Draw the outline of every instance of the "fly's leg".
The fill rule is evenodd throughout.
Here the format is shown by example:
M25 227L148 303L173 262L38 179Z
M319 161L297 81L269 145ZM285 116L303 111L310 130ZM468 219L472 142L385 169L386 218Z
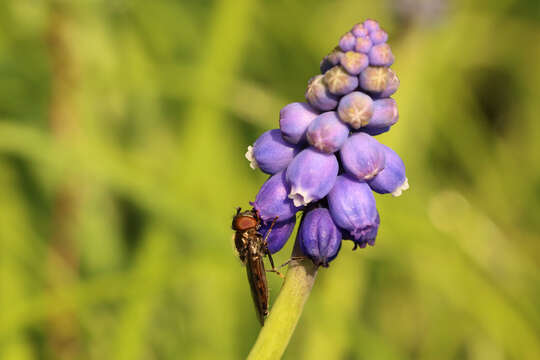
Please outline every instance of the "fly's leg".
M284 279L284 275L282 274L275 268L273 260L270 252L265 245L266 249L266 253L268 256L270 263L272 267L272 269L265 270L268 272L273 272L275 273L283 279Z
M279 217L275 217L272 222L267 232L263 241L264 250L265 252L268 256L272 269L267 270L267 272L273 272L275 273L282 278L284 278L283 274L280 273L275 267L273 259L267 245L267 240L270 233L278 218Z
M271 263L272 267L273 268L265 271L270 272L274 272L282 278L284 278L284 277L278 270L290 264L291 262L296 261L300 261L306 259L306 257L300 256L291 257L291 258L281 265L276 269L274 266L270 253L268 252L269 259Z
M272 266L272 269L275 269L274 263L269 250L268 251L267 240L268 239L270 232L271 234L272 229L276 222L278 218L279 217L275 217L272 222L263 240L263 244L265 253L269 256L269 259Z
M285 279L285 277L282 273L275 269L267 269L266 272L269 272L276 273L280 278Z
M279 266L278 269L280 269L285 266L289 265L291 262L296 261L300 261L305 259L307 257L301 256L296 256L289 258L286 262Z

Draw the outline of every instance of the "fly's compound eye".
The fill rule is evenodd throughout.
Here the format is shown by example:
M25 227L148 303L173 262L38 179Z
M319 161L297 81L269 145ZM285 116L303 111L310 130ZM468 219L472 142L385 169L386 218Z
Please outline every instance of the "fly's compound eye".
M235 218L234 223L234 229L240 231L244 231L249 229L254 228L258 225L258 221L254 218L249 216L239 216Z

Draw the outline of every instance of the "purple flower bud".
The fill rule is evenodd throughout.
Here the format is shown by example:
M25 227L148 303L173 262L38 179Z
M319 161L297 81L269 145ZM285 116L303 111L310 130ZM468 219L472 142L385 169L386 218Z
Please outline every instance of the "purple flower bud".
M405 167L403 162L397 153L387 146L381 144L385 153L386 164L384 169L380 172L371 180L368 183L372 190L381 194L390 193L394 196L400 196L402 192L409 188L408 180L405 175Z
M366 128L371 129L378 129L388 127L394 124L398 121L399 116L396 101L391 98L385 98L383 99L375 100L373 103L373 114L369 122L366 126Z
M360 132L363 132L373 136L379 135L387 132L390 130L390 126L386 126L388 127L379 128L375 128L371 129L364 127L359 129Z
M285 171L281 171L272 176L263 184L256 197L252 205L259 213L260 216L264 223L272 222L277 216L277 221L282 222L288 220L295 215L299 209L295 207L292 200L288 198L288 194L290 188L286 182Z
M356 39L355 50L357 52L363 53L366 54L369 52L373 45L371 39L367 36L363 37L359 37Z
M356 37L350 32L348 32L342 36L339 41L339 46L344 52L353 50L356 42Z
M316 109L322 111L327 111L332 110L336 107L338 102L338 98L330 93L327 88L323 80L323 75L317 75L309 80L306 92L305 97L309 104Z
M387 82L386 88L384 90L379 96L380 98L384 98L389 97L396 92L398 88L400 83L396 73L391 69L388 69Z
M339 150L349 135L349 129L347 125L340 121L335 111L323 113L313 120L313 121L309 126L307 132L307 137L308 141L312 146L325 153L332 153Z
M368 66L359 76L359 84L362 89L373 94L379 94L383 92L387 87L390 76L389 68L383 67Z
M369 36L371 38L373 45L381 44L386 42L388 39L388 34L383 30L381 28L370 33Z
M313 263L317 266L322 266L327 267L329 262L333 260L337 255L340 249L342 236L341 232L332 219L327 208L317 208L307 212L304 217L299 230L300 236L300 245L303 252L312 259Z
M335 47L331 53L327 55L328 61L334 66L339 64L341 59L344 55L345 54L339 47Z
M361 73L369 64L369 60L367 55L359 53L352 51L347 51L341 59L341 64L348 73L352 75L357 75Z
M320 64L320 69L322 74L323 74L334 66L339 64L341 59L344 55L345 54L338 46L334 48L334 50L324 57Z
M394 56L392 53L390 46L386 43L381 43L383 44L374 45L370 50L368 54L369 60L371 66L389 66L393 64L394 60Z
M341 66L336 66L325 72L323 80L327 87L330 93L337 95L343 95L348 93L354 90L358 85L358 77L348 74L346 70Z
M376 234L376 229L379 225L378 216L375 199L371 190L367 183L358 181L348 175L339 175L335 184L328 196L328 203L331 216L335 223L341 228L348 232L355 242L359 243L368 242L373 239Z
M368 19L364 21L364 26L369 33L371 33L381 28L379 24L377 21L370 19Z
M361 92L355 91L343 97L340 101L338 107L338 113L339 117L343 122L348 124L355 129L360 128L368 123L373 114L373 100L367 95Z
M296 222L296 217L294 216L288 220L284 222L276 222L268 236L267 240L268 250L273 254L277 252L283 248L287 241L290 237L294 229ZM262 234L263 238L266 237L268 230L272 223L271 221L262 225L259 231Z
M361 22L357 24L352 27L351 32L354 36L359 37L367 36L368 35L368 31Z
M385 166L385 156L384 149L380 143L371 136L362 132L358 132L349 137L340 150L341 162L346 172L361 180L367 180L371 179L381 171Z
M306 103L295 102L287 105L280 110L280 119L279 119L281 134L286 141L292 144L301 144L306 142L306 132L309 125L319 114L316 110Z
M283 138L279 129L273 129L264 133L257 139L253 145L248 147L248 150L245 156L250 161L250 165L252 169L260 168L264 172L268 174L273 174L285 169L299 151L299 148L286 142Z
M286 177L287 183L291 186L289 198L293 200L295 206L299 206L306 205L311 202L319 200L326 196L333 186L338 173L339 166L336 157L332 154L327 154L310 147L301 151L293 160L289 165L286 172Z

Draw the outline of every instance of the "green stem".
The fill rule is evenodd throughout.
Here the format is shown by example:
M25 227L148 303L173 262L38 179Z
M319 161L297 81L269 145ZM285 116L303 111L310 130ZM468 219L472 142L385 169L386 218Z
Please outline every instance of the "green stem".
M293 258L304 257L304 260L293 260L289 265L286 277L280 292L264 325L261 330L255 343L248 356L248 360L261 360L280 359L285 351L295 329L302 312L304 305L308 298L314 283L317 272L317 268L310 259L306 258L299 248L298 237L292 255Z

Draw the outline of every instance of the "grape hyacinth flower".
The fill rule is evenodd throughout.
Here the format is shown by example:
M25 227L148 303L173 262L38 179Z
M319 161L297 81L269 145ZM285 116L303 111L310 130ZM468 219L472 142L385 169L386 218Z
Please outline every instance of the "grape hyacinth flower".
M375 31L381 28L378 22L372 19L368 19L364 21L364 26L370 34Z
M355 50L356 52L361 53L368 54L373 44L371 39L367 36L363 36L365 37L359 37L356 39Z
M347 51L341 59L340 62L343 67L349 74L353 75L357 75L361 73L369 64L369 59L367 55L353 51Z
M357 88L358 84L358 77L352 75L347 72L343 66L336 66L328 70L324 75L323 80L326 85L329 92L335 95L343 95L347 94Z
M257 139L253 145L248 147L248 150L245 156L250 161L250 165L253 170L259 168L264 172L268 174L274 174L286 168L295 156L299 149L284 140L279 129L273 129L264 133Z
M321 74L324 74L330 69L336 65L340 64L341 59L344 55L345 53L341 50L339 46L336 46L333 51L326 56L321 60L320 67Z
M292 232L298 210L303 214L297 241L305 254L317 265L327 265L338 253L342 240L352 239L356 249L374 245L380 222L379 214L376 207L374 193L400 195L408 186L404 163L396 153L372 137L389 131L399 118L397 103L391 96L398 90L400 83L396 73L390 68L395 59L388 41L388 34L377 21L369 19L355 25L341 37L335 47L320 62L320 72L309 80L305 94L306 103L296 102L284 106L279 113L279 128L266 132L255 142L246 156L251 160L251 165L273 175L262 185L253 205L262 218L261 233L266 233L272 220L277 217L277 221L268 238L269 250L273 253L281 249Z
M288 185L286 181L285 171L281 171L271 176L262 186L252 204L259 214L264 223L272 222L275 219L280 222L286 221L294 216L298 210L291 199L288 196L290 187Z
M340 47L342 51L346 52L354 49L354 48L356 41L356 37L350 31L342 36L339 42L339 47Z
M296 217L293 217L283 222L276 222L268 234L268 231L272 225L272 222L263 223L259 231L263 237L267 239L268 250L273 254L277 252L282 249L291 235L294 229L296 222Z
M333 110L336 106L338 102L338 98L334 95L329 92L327 87L323 81L323 75L317 75L309 80L308 85L306 92L305 97L309 104L316 109L322 111L326 111Z
M342 164L346 172L360 180L370 180L382 170L385 166L385 154L382 145L373 137L363 132L359 132L349 137L343 146L340 152Z
M299 229L300 239L300 245L304 254L311 258L313 262L316 266L328 267L329 262L333 260L337 255L341 247L342 234L340 229L336 226L327 208L316 208L307 212L304 217Z
M257 140L248 156L263 172L274 173L262 186L252 204L262 220L258 230L263 236L268 235L267 244L269 253L274 253L283 248L295 225L297 212L301 213L301 220L287 276L280 294L283 299L275 302L271 312L283 321L267 321L249 358L279 358L283 353L288 340L276 343L276 334L280 334L279 339L289 339L291 333L283 334L283 328L294 329L302 307L312 287L317 269L337 260L343 242L352 240L355 249L375 245L381 219L376 204L374 193L400 195L408 186L403 160L392 150L372 137L392 130L399 117L396 101L390 97L399 89L400 81L391 67L396 59L388 42L389 35L376 20L368 19L355 25L342 36L337 38L333 48L319 63L320 72L309 79L305 93L306 103L291 103L282 108L279 115L279 128L264 134ZM258 275L250 278L257 281L263 291L252 293L266 301L264 276ZM264 254L258 254L258 271ZM269 230L274 220L274 227Z
M368 35L369 34L363 23L357 23L359 24L355 24L351 30L351 33L356 37L364 37Z
M403 162L397 153L387 146L381 144L385 153L385 162L386 160L385 168L381 171L371 180L368 183L372 190L378 193L383 194L390 193L394 196L400 196L403 192L409 188L408 180L405 175L405 167Z
M391 98L382 98L384 99L375 100L373 103L373 114L368 123L364 128L371 130L386 128L395 124L398 120L399 116L396 101Z
M376 95L382 93L387 87L391 74L389 68L382 66L369 66L360 74L359 79L359 84L360 88L368 92Z
M343 52L339 46L336 46L331 53L327 55L327 56L328 61L332 64L332 66L338 65L340 62L345 53Z
M339 227L347 231L356 243L360 243L374 241L374 235L379 225L378 216L375 199L371 190L367 183L355 179L351 176L346 174L338 176L335 185L328 196L328 205L332 218Z
M348 94L341 99L338 106L338 113L341 120L351 126L352 128L357 129L368 124L369 121L373 114L374 108L372 99L367 95L361 92L356 91Z
M392 65L394 61L394 57L391 50L389 45L385 43L381 43L373 46L368 53L370 65L375 66L388 66Z
M332 154L323 153L311 147L303 150L295 157L288 167L286 173L286 181L290 187L290 191L288 197L293 200L294 205L298 207L306 205L314 201L320 200L326 196L332 188L338 174L339 167L336 157Z
M315 118L308 128L307 133L308 142L314 147L323 152L328 153L333 153L339 150L349 135L349 129L347 125L340 121L336 113L337 112L326 112Z
M374 31L369 34L369 38L371 39L373 45L375 45L385 43L388 39L388 35L384 30L380 29L379 29Z
M280 112L279 122L282 138L293 145L305 143L307 140L306 135L307 129L311 122L320 114L308 104L296 102L286 105Z

